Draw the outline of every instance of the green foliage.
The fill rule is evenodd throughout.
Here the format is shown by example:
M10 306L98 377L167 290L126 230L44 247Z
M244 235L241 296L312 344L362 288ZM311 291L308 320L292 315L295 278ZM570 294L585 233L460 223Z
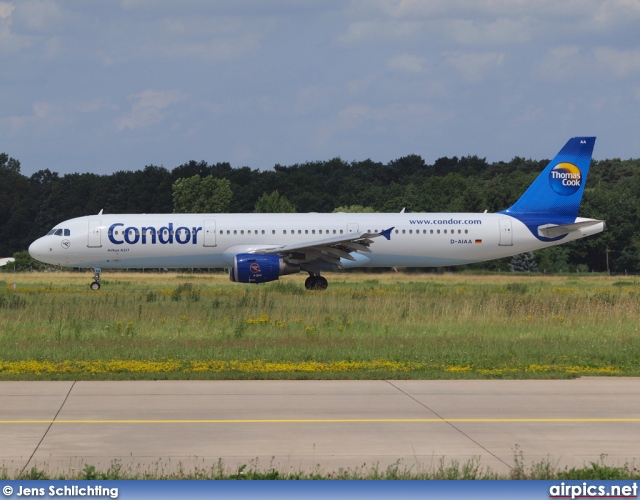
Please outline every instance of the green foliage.
M285 197L280 195L280 193L276 190L270 194L264 193L257 201L254 208L254 213L295 213L297 208Z
M40 262L32 258L28 251L24 250L19 252L14 253L13 258L16 260L12 263L8 263L6 267L8 271L19 271L40 270L45 268L46 266Z
M533 252L539 257L538 269L543 273L554 273L567 272L570 270L568 261L570 252L570 248L567 246L554 246Z
M149 165L138 171L119 171L110 175L82 174L59 175L47 169L38 171L29 177L22 175L19 161L0 153L0 256L9 256L28 247L30 243L62 220L97 213L102 209L107 213L168 213L172 211L214 213L219 212L248 213L256 211L287 212L293 207L299 212L328 212L358 207L370 208L377 212L398 212L404 208L409 212L497 212L513 204L548 162L516 157L507 162L487 163L486 159L475 156L440 158L430 166L418 155L410 155L385 163L368 160L347 162L339 158L285 166L277 165L271 170L252 169L246 166L235 168L224 162L214 163L189 161L172 169ZM640 163L640 159L593 161L579 215L607 221L607 232L551 249L535 252L540 272L564 272L582 270L628 274L640 272ZM506 262L497 261L481 264L481 269L506 269Z
M463 464L456 460L446 461L443 456L435 463L429 464L415 462L408 465L399 460L383 469L378 465L332 470L322 470L314 467L311 471L289 469L280 471L271 464L267 467L261 467L257 459L229 468L220 457L212 466L204 468L196 466L191 470L181 465L174 471L166 471L162 463L151 463L146 470L139 466L123 466L119 460L114 460L106 471L86 463L80 472L73 468L52 474L45 465L44 470L33 467L25 473L12 475L6 467L0 469L0 479L7 481L15 479L28 480L210 480L505 480L509 479L528 480L638 480L640 476L636 468L627 463L622 466L609 466L602 461L579 468L575 467L560 469L548 459L526 466L524 456L517 447L513 465L508 473L500 473L481 463L481 459L475 455Z
M333 213L372 213L376 211L370 206L354 205L346 205L344 206L340 206L333 210Z
M88 290L86 273L28 273L7 279L0 296L0 350L4 358L0 379L117 379L186 378L229 379L266 378L313 379L567 378L590 375L637 376L640 372L640 338L637 334L640 283L635 279L622 279L599 275L561 277L494 275L485 277L448 274L381 274L337 273L330 277L331 287L323 293L305 291L304 276L283 277L280 281L252 287L230 283L225 275L202 275L188 279L169 273L110 273L105 271L102 290L98 293ZM226 366L193 367L214 360ZM304 368L299 364L312 361L320 368ZM243 361L250 363L245 369L236 368ZM277 371L264 365L277 363ZM348 361L360 366L345 366Z
M210 175L202 178L198 175L194 175L193 177L180 179L176 180L173 184L173 195L174 213L224 213L228 211L232 196L230 181L226 179L217 179Z
M512 272L533 272L537 271L538 266L535 259L533 252L527 252L525 253L516 255L511 258L509 266L509 270Z
M10 158L6 153L0 153L0 173L7 172L20 173L20 162L14 158Z

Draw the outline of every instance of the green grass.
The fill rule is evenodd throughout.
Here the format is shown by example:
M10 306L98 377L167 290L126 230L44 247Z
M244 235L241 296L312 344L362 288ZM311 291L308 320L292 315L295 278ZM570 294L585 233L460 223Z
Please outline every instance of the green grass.
M325 292L304 291L302 274L264 285L239 285L228 282L225 275L136 274L132 273L104 274L101 292L89 291L89 273L2 273L0 285L0 380L54 379L299 378L407 378L428 379L451 378L564 378L585 375L640 375L640 283L633 278L586 275L544 277L535 275L338 274L328 275L330 286ZM212 361L226 363L209 370ZM106 368L98 361L115 361Z
M120 461L113 461L109 467L103 470L86 463L81 468L52 472L45 466L40 468L36 466L24 471L12 470L11 466L0 465L0 480L174 480L178 479L199 480L396 480L536 480L640 480L640 472L634 465L626 463L622 466L609 466L602 457L599 462L592 462L582 467L560 468L547 460L525 466L523 454L516 449L513 464L508 472L499 473L482 465L479 458L475 457L464 463L454 460L447 462L443 457L434 466L406 465L399 461L385 468L381 468L377 465L327 471L320 468L311 471L278 469L271 464L263 466L257 460L231 468L225 465L224 461L219 460L212 466L205 465L185 468L180 465L168 470L160 463L144 467L140 466L134 467L123 466Z

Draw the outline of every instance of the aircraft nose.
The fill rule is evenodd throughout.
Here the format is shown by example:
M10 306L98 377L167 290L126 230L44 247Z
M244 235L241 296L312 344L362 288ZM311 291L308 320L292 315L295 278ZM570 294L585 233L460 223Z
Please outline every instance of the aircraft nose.
M28 251L31 257L38 261L45 262L44 258L49 252L49 250L46 242L43 242L43 238L40 238L35 241L29 246Z

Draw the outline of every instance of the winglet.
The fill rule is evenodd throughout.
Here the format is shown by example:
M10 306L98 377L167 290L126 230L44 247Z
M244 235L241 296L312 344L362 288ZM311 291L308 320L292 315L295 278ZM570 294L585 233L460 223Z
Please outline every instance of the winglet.
M383 236L388 240L390 240L391 233L394 228L395 227L390 227L392 228L389 228L380 232L379 234L382 236Z

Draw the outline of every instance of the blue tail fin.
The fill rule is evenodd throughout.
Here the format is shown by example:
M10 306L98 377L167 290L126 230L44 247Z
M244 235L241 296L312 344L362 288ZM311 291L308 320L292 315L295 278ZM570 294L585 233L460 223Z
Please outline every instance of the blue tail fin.
M591 161L592 152L595 142L595 137L574 137L568 141L562 149L530 186L517 202L509 208L501 212L512 216L522 221L529 226L545 223L566 223L575 221L580 205Z

